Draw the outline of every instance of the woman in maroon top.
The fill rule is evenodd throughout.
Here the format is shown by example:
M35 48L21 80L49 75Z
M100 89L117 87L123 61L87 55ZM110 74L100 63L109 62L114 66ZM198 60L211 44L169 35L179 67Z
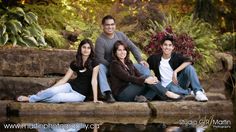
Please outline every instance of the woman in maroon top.
M143 102L143 98L147 98L152 101L153 97L149 97L149 93L154 93L162 100L170 99L173 100L180 100L182 97L179 95L172 92L168 91L163 87L161 85L157 85L157 79L155 76L143 77L140 74L134 66L132 62L129 58L129 50L126 44L125 44L121 41L116 41L114 46L113 49L112 56L113 54L113 61L112 61L110 66L111 78L111 85L113 93L115 97L118 101L139 101L140 97Z
M95 61L94 56L94 48L91 40L87 39L83 39L85 40L82 40L78 48L75 60L71 62L70 66L67 72L63 78L59 80L56 84L49 88L41 91L34 95L26 96L19 96L16 101L35 102L51 102L55 103L64 102L81 102L85 100L92 92L93 94L93 100L96 104L96 102L101 102L97 100L97 79L99 67L98 63ZM69 81L75 71L76 75L77 73L77 77L74 79Z

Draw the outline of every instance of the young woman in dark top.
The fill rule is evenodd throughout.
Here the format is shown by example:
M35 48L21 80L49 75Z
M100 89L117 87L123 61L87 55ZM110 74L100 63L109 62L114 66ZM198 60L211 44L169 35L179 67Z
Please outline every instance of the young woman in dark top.
M110 66L111 82L111 86L113 94L118 101L137 101L141 102L146 100L142 98L147 98L152 99L152 97L150 97L148 93L153 93L163 100L169 99L174 100L180 100L181 96L172 92L168 91L163 87L160 85L156 85L157 83L157 78L154 76L142 77L135 67L134 66L132 62L129 58L129 50L126 44L125 44L121 41L116 41L114 46L113 49L112 56L113 54L113 61L112 61ZM141 100L143 101L138 101Z
M41 91L34 95L26 96L19 96L16 101L33 102L56 102L54 103L63 102L83 102L93 91L93 101L96 103L101 103L101 102L97 100L97 79L99 67L98 63L95 61L94 56L94 47L90 39L84 39L80 44L77 51L76 58L74 61L72 61L68 70L64 77L57 82L56 84L49 88ZM72 76L74 71L78 75L75 79L68 81Z

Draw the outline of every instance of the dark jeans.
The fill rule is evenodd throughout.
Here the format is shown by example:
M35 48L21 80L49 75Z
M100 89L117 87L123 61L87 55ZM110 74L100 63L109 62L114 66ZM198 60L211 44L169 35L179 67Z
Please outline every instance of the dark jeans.
M118 96L115 96L116 100L119 101L131 102L134 101L135 96L139 95L143 95L144 96L148 99L151 100L156 96L162 100L166 100L167 98L165 94L167 92L166 88L165 88L158 83L158 84L153 85L149 85L147 84L143 86L138 85L130 83Z
M115 96L116 100L121 101L130 102L134 101L135 96L140 95L145 92L145 86L142 86L130 83L122 92L120 92L118 96Z
M152 85L148 85L147 83L147 87L151 90L149 90L143 95L149 100L153 100L154 98L158 98L160 100L166 100L168 99L166 95L165 95L168 90L164 87L162 86L160 82L159 83Z

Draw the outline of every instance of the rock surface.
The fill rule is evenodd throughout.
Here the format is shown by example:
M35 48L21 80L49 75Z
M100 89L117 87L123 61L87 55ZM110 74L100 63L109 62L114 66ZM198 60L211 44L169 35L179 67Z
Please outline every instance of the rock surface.
M75 116L133 116L131 117L147 116L151 117L155 116L159 117L164 116L180 116L184 117L189 116L205 116L214 115L218 117L227 117L233 116L233 104L228 100L222 100L203 102L198 102L190 100L186 100L184 101L174 102L158 101L154 101L146 103L124 102L118 102L111 104L104 103L102 104L96 104L91 102L73 103L63 103L59 104L43 103L21 103L12 101L8 102L1 102L2 106L1 112L6 113L10 115L21 116L34 116L45 115L50 116L54 115L54 116L58 115ZM3 110L5 106L5 111Z
M178 115L183 116L194 116L209 115L224 116L228 116L233 115L233 104L230 102L226 100L227 101L215 101L203 102L189 101L171 102L165 103L167 102L151 102L152 108L154 108L157 116L161 116L165 115L174 116Z
M59 77L41 78L31 77L1 77L0 75L0 91L4 91L5 92L0 92L0 99L11 99L11 100L20 95L29 95L34 94L39 91L48 87L49 87L55 83L59 78Z
M85 116L104 116L102 115L110 116L114 116L112 115L119 116L148 116L151 114L151 110L149 108L147 103L134 103L119 102L111 104L103 103L105 104L96 104L91 102L73 103L49 104L51 103L26 103L12 102L7 105L8 112L12 113L13 114L22 116L25 115L71 115L76 116L74 115Z
M42 77L46 75L57 74L65 74L71 61L75 58L76 51L74 50L68 50L54 49L52 50L48 49L38 50L40 49L26 48L0 48L0 59L1 57L0 64L1 69L0 72L0 76L19 76L23 77L27 76L34 77Z

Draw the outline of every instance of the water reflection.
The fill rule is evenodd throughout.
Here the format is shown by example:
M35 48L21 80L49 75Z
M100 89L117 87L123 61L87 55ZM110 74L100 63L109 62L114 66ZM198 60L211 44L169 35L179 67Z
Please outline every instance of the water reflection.
M38 130L38 132L75 132L80 131L80 130L85 128L86 131L88 126L89 125L87 125L84 123L73 123L71 124L47 124L50 126L46 126L40 127L36 130ZM92 129L96 129L98 128L94 128Z
M105 117L107 116L101 117L79 117L57 116L26 116L24 117L10 117L0 118L0 122L1 126L0 128L0 132L6 132L4 131L11 132L20 131L25 132L23 131L36 132L78 132L76 131L83 132L124 132L183 132L190 132L195 131L193 132L212 131L235 131L231 128L214 128L208 125L199 125L187 123L188 124L183 124L182 120L187 121L187 120L192 121L196 121L203 118L192 118L188 117L183 118L183 117L179 118L173 117L158 117L153 118L141 117ZM233 122L233 119L229 120ZM218 117L214 119L219 119ZM211 118L206 118L209 119Z
M160 123L152 123L144 125L145 124L113 124L109 123L99 124L91 124L81 123L61 124L47 124L49 123L44 124L40 124L24 123L20 124L10 123L6 123L7 122L3 123L4 127L6 127L0 130L7 131L28 131L47 132L96 132L173 132L192 131L196 131L197 129L193 127L183 127L172 125L168 125ZM15 126L14 128L12 127ZM204 130L203 128L202 131Z

